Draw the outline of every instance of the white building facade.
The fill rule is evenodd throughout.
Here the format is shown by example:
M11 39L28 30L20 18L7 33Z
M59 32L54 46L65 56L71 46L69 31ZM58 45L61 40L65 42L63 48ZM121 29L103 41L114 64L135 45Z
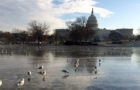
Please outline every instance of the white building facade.
M125 28L113 30L101 29L98 27L98 22L95 15L94 14L93 8L91 14L89 17L87 21L87 25L86 25L89 30L94 30L95 31L95 35L94 38L97 38L101 40L99 41L111 41L110 36L112 32L114 32L119 34L123 37L122 38L126 40L127 39L129 39L133 37L133 29L125 29Z
M95 36L94 34L93 38L91 42L93 42L96 40L93 40L98 38L100 40L97 40L101 42L104 41L111 41L111 37L110 39L112 33L116 33L120 35L122 38L122 40L128 40L133 37L133 29L127 29L125 28L113 30L101 29L98 27L98 22L96 16L94 14L94 10L92 9L91 15L89 17L87 21L86 27L90 30L94 30L95 32ZM67 37L67 39L70 35L70 31L67 29L57 29L56 32L59 36L60 34L60 37Z

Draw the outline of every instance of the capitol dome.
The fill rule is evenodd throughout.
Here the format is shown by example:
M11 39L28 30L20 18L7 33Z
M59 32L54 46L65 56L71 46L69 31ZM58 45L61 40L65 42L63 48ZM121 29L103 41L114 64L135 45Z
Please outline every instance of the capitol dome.
M98 29L98 25L96 17L94 15L93 8L91 14L89 17L87 23L87 25L86 25L89 30L97 30Z

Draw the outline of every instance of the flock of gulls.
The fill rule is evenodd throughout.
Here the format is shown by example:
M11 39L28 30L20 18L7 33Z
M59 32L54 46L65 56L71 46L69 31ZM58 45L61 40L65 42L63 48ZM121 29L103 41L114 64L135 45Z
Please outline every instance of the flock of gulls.
M24 78L20 78L22 79L19 79L16 85L17 85L17 87L21 88L24 84L25 83L25 79ZM41 73L44 77L46 74L46 72L43 68L43 66L38 66L40 67L36 68L42 70L44 71L42 71L40 71L40 75ZM28 80L32 74L32 72L30 71L28 71L27 74L29 76ZM3 82L2 81L1 79L0 81L0 87L1 87Z
M24 85L25 81L24 77L23 79L22 77L19 81L18 79L17 85L18 87L22 87ZM41 73L44 77L46 75L46 71L44 70L43 69L43 64L41 67L40 65L37 69L43 70L42 71L40 71L40 75ZM75 69L76 71L79 67L79 59L77 59L75 65L76 69ZM68 70L64 69L61 71L66 74L69 74L70 72ZM33 74L32 73L31 71L28 71L27 74L29 77ZM94 69L96 70L95 73L96 75L97 71L97 66L95 66ZM2 81L1 79L0 81L0 87L1 87L3 82ZM99 59L99 66L101 63L101 59Z

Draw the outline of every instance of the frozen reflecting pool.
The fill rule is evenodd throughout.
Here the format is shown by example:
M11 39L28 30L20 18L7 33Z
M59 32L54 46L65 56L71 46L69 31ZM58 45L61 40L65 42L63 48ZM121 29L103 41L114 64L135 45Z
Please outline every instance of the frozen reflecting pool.
M3 84L0 88L0 90L140 90L140 48L128 47L104 47L82 46L48 46L40 47L26 46L22 46L18 45L20 46L0 46L0 78L3 82ZM26 79L25 80L25 83L23 87L19 88L17 86L17 81L22 78ZM32 76L31 74L30 78L27 74L28 70L32 72ZM42 70L46 70L46 75L42 75L41 72ZM38 69L37 68L42 65L43 65L43 69ZM65 70L69 72L70 73L65 73L61 70Z

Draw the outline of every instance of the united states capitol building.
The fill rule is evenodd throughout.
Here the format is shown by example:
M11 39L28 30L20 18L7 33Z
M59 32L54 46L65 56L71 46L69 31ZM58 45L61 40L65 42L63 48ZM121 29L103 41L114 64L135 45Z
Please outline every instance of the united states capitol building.
M118 29L114 30L102 29L98 27L98 22L96 16L94 14L93 8L90 16L89 16L87 21L86 28L87 26L89 30L94 30L95 34L92 41L93 41L98 38L100 41L100 42L104 42L107 41L105 42L109 41L113 41L110 39L111 35L113 36L117 34L118 34L119 37L119 34L122 38L123 36L122 40L131 40L129 39L133 37L133 29L125 29L127 28ZM69 34L69 30L65 29L56 29L56 33L62 37L64 37L68 38ZM115 33L114 35L112 34Z

